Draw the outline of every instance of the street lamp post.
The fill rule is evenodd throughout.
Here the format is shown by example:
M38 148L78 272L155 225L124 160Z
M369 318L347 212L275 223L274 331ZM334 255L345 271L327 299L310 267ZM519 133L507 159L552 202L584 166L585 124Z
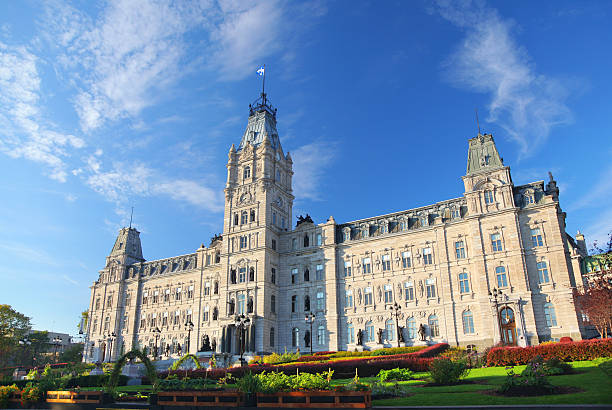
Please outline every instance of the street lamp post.
M113 346L113 342L116 337L116 336L115 332L113 332L108 336L109 340L109 360L107 361L112 362L112 357L113 349L112 351Z
M186 354L189 354L190 350L190 335L194 328L194 324L190 321L189 321L185 323L185 330L189 331L188 332L187 347L186 351L187 350Z
M313 342L312 344L313 338L313 324L316 316L312 312L308 312L305 316L305 320L310 326L310 351L311 357L313 354Z
M155 343L154 356L154 360L157 360L158 356L158 340L160 336L161 332L161 331L157 326L152 332L154 333L155 337Z
M58 348L61 344L62 340L59 336L57 336L51 341L53 341L54 351L54 357L56 363L57 361L57 352Z
M399 348L400 346L400 332L399 323L398 319L400 310L401 310L401 307L396 301L392 307L391 306L392 312L392 317L394 316L395 318L396 326L397 340L397 344Z
M32 343L27 337L19 341L19 344L23 346L24 348L24 352L27 352L28 348ZM31 365L33 366L34 355L32 353ZM24 358L25 360L25 357Z
M503 294L503 292L502 291L495 288L494 288L492 292L490 290L489 295L490 301L494 303L495 307L497 324L498 324L498 329L500 338L500 342L504 343L503 342L503 338L502 334L501 323L499 315L499 308L498 297L500 300Z
M244 349L244 332L246 328L250 323L251 319L243 314L235 315L235 323L236 327L239 331L239 339L240 361L241 365L244 365L243 357Z

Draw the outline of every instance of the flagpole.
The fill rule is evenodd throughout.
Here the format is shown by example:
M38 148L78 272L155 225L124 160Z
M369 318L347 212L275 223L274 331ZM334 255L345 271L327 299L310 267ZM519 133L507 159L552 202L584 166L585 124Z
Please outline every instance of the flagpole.
M266 76L265 64L263 65L264 71L263 75L262 88L262 97L264 97L264 99L265 100L265 74ZM266 102L264 101L264 103Z

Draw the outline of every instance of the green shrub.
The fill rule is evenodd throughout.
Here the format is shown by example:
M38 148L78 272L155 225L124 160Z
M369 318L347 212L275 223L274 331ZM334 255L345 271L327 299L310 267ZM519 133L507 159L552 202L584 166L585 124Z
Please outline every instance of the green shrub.
M257 376L260 382L259 386L261 393L274 393L282 391L288 391L291 389L291 385L290 376L280 372L271 372L269 373L263 372L258 375Z
M296 361L300 358L300 354L296 352L296 353L289 352L285 352L282 354L273 353L269 355L264 357L263 360L265 364L274 364L287 363L291 362Z
M236 381L236 386L239 391L246 394L256 393L261 391L260 384L260 380L258 376L249 371L249 372L245 373L241 378Z
M371 352L371 356L391 355L400 354L411 353L419 351L424 349L428 346L409 346L405 347L401 347L389 348L378 349Z
M169 378L167 379L158 380L156 387L158 391L183 391L204 390L211 389L215 386L213 382L209 382L205 379L197 378L199 379L191 379L187 378L180 380L177 378Z
M445 358L435 358L430 365L430 374L431 378L435 384L444 385L449 385L458 383L460 380L468 375L470 369L465 362L461 360L455 361Z
M559 357L554 357L549 359L544 362L544 369L548 375L557 375L568 374L573 372L573 368L571 364L563 361Z
M410 392L410 386L402 386L397 383L389 384L375 381L370 385L371 393L373 398L399 397L407 397Z
M258 375L252 376L250 372L238 381L239 389L242 391L239 383L246 378L243 388L245 392L251 392L274 393L281 391L306 390L330 390L330 383L333 371L327 371L320 373L299 373L295 375L285 375L284 373L274 372L267 373L263 372ZM258 380L256 381L252 380L251 377Z
M37 402L42 399L43 393L40 388L36 385L30 383L22 390L21 399L22 403L22 407L29 407L28 404Z
M400 381L412 380L414 373L410 369L404 368L396 368L394 369L386 370L382 370L378 373L377 377L379 378L380 382L385 382L393 380Z
M499 389L500 393L511 396L536 395L551 393L554 391L554 386L549 382L544 364L541 356L536 356L527 366L520 375L515 374L512 368L509 368L508 375Z

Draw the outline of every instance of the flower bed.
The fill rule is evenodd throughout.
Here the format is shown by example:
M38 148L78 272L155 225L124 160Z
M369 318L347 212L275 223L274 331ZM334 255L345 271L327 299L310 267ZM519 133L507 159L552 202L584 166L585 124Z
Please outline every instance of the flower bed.
M608 357L612 356L612 338L600 340L587 340L575 342L553 343L544 345L525 347L499 347L491 349L487 356L487 366L501 366L520 365L529 363L535 356L539 355L546 359L557 357L564 361L568 361L591 360L600 357Z

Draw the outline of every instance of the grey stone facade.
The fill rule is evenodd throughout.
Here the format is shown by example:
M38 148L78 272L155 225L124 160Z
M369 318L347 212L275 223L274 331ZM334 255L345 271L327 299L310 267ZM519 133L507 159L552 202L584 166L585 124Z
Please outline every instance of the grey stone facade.
M336 223L333 217L318 225L305 217L293 228L292 158L283 151L276 128L276 113L264 96L251 108L247 128L237 150L233 144L228 154L223 233L192 253L155 261L144 261L138 230L131 228L122 229L100 275L91 288L85 355L87 361L109 360L134 346L149 346L152 353L157 340L158 354L172 356L201 350L206 337L219 351L238 353L235 315L243 313L252 320L244 335L245 351L253 353L301 349L307 351L311 335L314 351L355 349L360 331L366 348L398 345L398 322L404 345L421 344L418 329L423 324L428 342L444 341L454 345L484 347L501 340L524 346L564 336L580 339L582 328L572 297L572 287L581 282L580 259L585 256L584 237L573 239L565 231L565 214L559 205L559 191L553 178L519 186L513 184L509 167L504 165L490 134L469 139L467 173L462 178L465 189L463 197L442 201L432 205L345 223ZM498 311L489 294L495 289L503 292L498 298ZM309 312L315 314L311 333L304 315ZM192 332L185 329L188 322L194 323ZM393 305L400 306L397 315L393 316Z

